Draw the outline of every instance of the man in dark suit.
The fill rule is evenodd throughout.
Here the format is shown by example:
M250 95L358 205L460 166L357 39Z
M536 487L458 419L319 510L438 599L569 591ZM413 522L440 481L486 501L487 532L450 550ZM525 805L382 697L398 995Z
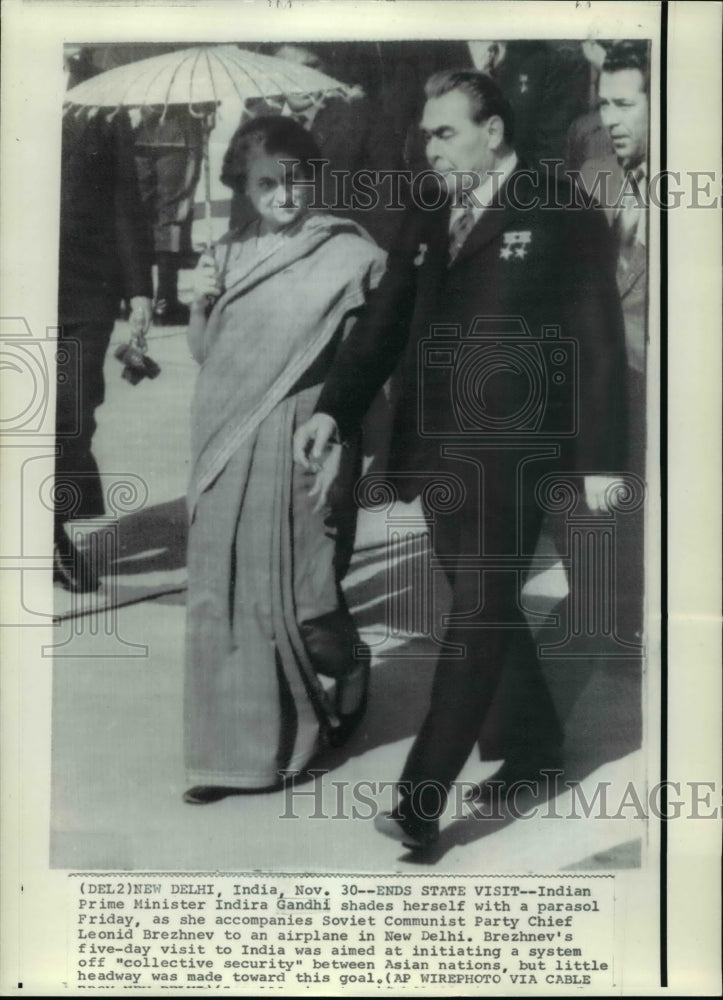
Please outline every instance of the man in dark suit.
M598 105L598 95L597 91L600 72L608 50L613 43L605 40L589 39L581 43L581 50L589 68L589 74L587 110L571 123L566 137L564 155L565 170L570 171L579 170L588 159L609 155L613 151L609 134L602 122Z
M605 510L611 475L620 469L625 404L618 386L624 363L622 327L611 242L604 218L593 211L568 210L563 192L541 188L535 175L523 169L513 149L509 103L487 74L469 70L435 74L427 83L422 125L429 163L451 195L434 209L412 205L405 217L378 293L336 358L313 416L295 435L295 458L307 467L318 462L336 432L343 438L358 424L374 394L405 350L402 390L389 467L404 499L410 499L409 485L442 480L456 485L457 498L448 509L429 512L434 553L444 561L453 590L452 614L435 674L429 710L402 772L400 808L376 820L378 829L415 849L435 841L448 790L472 750L498 685L502 682L505 763L497 778L503 791L523 780L540 781L543 770L559 766L563 736L520 605L520 587L539 533L542 511L535 491L550 472L579 470L589 507ZM432 496L421 486L423 500Z
M64 115L62 133L58 319L60 340L57 365L56 430L58 449L55 474L54 580L72 591L94 591L100 586L96 573L66 535L64 525L69 519L91 517L104 514L104 502L98 466L90 448L96 425L94 412L104 399L103 364L122 298L129 302L131 327L144 336L151 319L152 277L150 231L141 202L133 154L133 138L127 114L123 111L78 115L72 108ZM73 56L66 54L72 72ZM82 81L71 75L70 84Z
M585 62L568 52L557 51L550 42L519 40L514 41L479 41L439 43L444 54L441 65L448 69L474 69L488 74L495 80L509 104L513 115L516 152L528 167L536 168L544 160L563 160L566 136L571 123L585 108ZM407 135L405 154L412 170L424 168L424 151L416 129L411 127Z
M584 64L556 51L551 44L541 41L518 41L469 44L472 59L477 69L485 69L496 81L512 106L515 124L516 152L532 167L544 159L562 159L565 139L571 121L583 110L584 102L581 71ZM483 45L488 45L486 68L480 64Z

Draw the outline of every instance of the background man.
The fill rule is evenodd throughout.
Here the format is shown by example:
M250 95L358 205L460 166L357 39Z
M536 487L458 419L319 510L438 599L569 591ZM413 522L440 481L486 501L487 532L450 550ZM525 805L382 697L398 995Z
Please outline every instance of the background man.
M141 110L141 121L135 133L135 158L141 193L146 213L152 224L153 243L158 276L153 317L156 324L164 326L188 324L189 309L178 300L178 270L187 265L192 256L191 235L195 191L200 174L202 154L202 117L194 117L186 106L171 106L165 109L151 108Z
M477 41L440 43L439 69L476 69L489 75L497 83L511 108L514 124L516 152L528 167L537 168L542 160L563 160L566 136L571 122L586 108L586 64L577 51L557 48L550 42L536 40L498 41ZM407 135L405 154L411 168L417 170L427 167L417 128L411 127Z
M567 170L577 170L589 159L609 155L612 151L611 141L607 130L601 120L598 102L598 83L601 69L608 51L613 43L606 40L589 39L581 44L581 50L589 66L588 110L572 122L567 134L564 155L565 166Z
M496 81L512 107L515 125L515 143L518 154L531 166L536 166L542 159L562 159L566 134L572 120L582 109L581 61L564 56L544 41L518 41L468 42L473 64L477 69L489 73Z
M108 118L106 114L64 116L62 134L58 318L60 341L76 341L77 350L59 351L56 399L56 430L58 449L55 474L56 509L55 514L54 579L73 591L94 591L100 586L96 573L68 538L63 526L70 517L83 518L104 514L104 500L98 467L90 448L96 425L94 412L104 399L103 364L122 297L129 302L131 327L143 335L151 321L152 276L150 235L139 192L133 153L133 141L128 115L121 111ZM65 52L70 87L82 81L72 70L90 65L75 49Z
M606 193L605 212L613 233L617 255L617 282L622 304L625 328L629 422L628 465L631 471L644 478L645 470L647 305L648 301L647 260L647 162L649 119L649 79L647 42L619 42L608 51L599 80L599 103L600 115L614 149L612 155L588 160L583 166L580 176L588 191L592 191L598 178L604 178L606 183L598 189ZM643 510L620 521L618 550L620 554L617 584L617 625L620 638L639 641L642 627L643 561Z
M647 156L649 112L647 50L646 42L620 42L610 50L603 65L599 83L599 108L602 121L609 134L615 153L605 157L590 159L582 167L582 178L588 190L592 190L597 177L606 177L606 211L615 239L617 254L617 276L625 320L627 362L630 372L632 435L639 446L644 422L644 380L646 340L647 286L646 249L647 211Z
M307 466L319 460L337 429L344 438L359 422L375 393L405 350L402 391L390 462L391 475L408 482L452 472L462 484L460 508L429 519L435 553L445 562L453 592L452 620L444 639L450 650L438 660L429 710L403 769L399 810L377 819L377 829L417 849L436 839L448 789L469 756L501 678L503 699L505 765L497 778L507 789L520 779L540 780L542 770L560 765L562 733L519 602L522 567L534 550L542 516L534 491L542 476L557 469L612 473L620 468L624 402L619 386L623 363L622 327L611 242L605 220L593 211L564 211L565 197L545 208L534 178L522 170L513 147L510 106L488 74L466 70L439 73L428 79L422 124L429 164L444 180L453 197L435 211L412 205L405 217L376 298L341 350L322 391L316 414L296 432L296 460ZM555 325L577 342L578 364L559 380L549 377L549 395L533 432L510 436L498 430L525 407L530 385L521 370L543 327ZM465 383L452 359L474 323L480 341L458 356L482 374ZM441 365L419 365L420 350L435 324L453 331L435 342ZM592 509L604 509L609 480L602 475L585 479L585 494ZM515 560L505 568L470 573L463 563L478 554ZM576 419L569 381L579 377L580 420L573 438L565 436ZM479 423L471 430L459 423L460 408L471 402ZM507 345L519 363L497 365L495 355ZM444 448L427 432L429 423L454 446Z

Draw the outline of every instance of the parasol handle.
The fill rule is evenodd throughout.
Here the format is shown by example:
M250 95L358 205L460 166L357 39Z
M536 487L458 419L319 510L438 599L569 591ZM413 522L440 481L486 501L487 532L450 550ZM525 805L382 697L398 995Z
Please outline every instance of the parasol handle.
M202 138L202 166L204 182L205 216L207 240L207 246L210 248L213 244L213 236L210 171L209 142L209 137L211 129L212 116L206 116L204 120Z

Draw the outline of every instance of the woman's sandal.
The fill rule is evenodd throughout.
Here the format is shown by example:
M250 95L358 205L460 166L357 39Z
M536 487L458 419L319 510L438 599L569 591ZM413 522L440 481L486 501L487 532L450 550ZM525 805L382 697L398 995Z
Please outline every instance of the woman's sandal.
M183 801L188 804L196 804L201 805L214 803L239 792L238 788L223 786L209 786L202 785L198 786L194 786L183 793Z

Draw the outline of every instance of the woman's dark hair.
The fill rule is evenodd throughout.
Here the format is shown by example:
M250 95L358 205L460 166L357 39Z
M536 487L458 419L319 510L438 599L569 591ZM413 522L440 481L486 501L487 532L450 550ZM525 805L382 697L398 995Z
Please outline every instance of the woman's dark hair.
M237 129L224 156L221 178L222 182L236 191L243 192L245 188L248 161L249 155L259 151L272 155L281 154L281 158L297 161L294 173L310 179L314 176L314 166L311 161L321 159L321 153L317 144L308 131L292 117L270 115L253 118Z

